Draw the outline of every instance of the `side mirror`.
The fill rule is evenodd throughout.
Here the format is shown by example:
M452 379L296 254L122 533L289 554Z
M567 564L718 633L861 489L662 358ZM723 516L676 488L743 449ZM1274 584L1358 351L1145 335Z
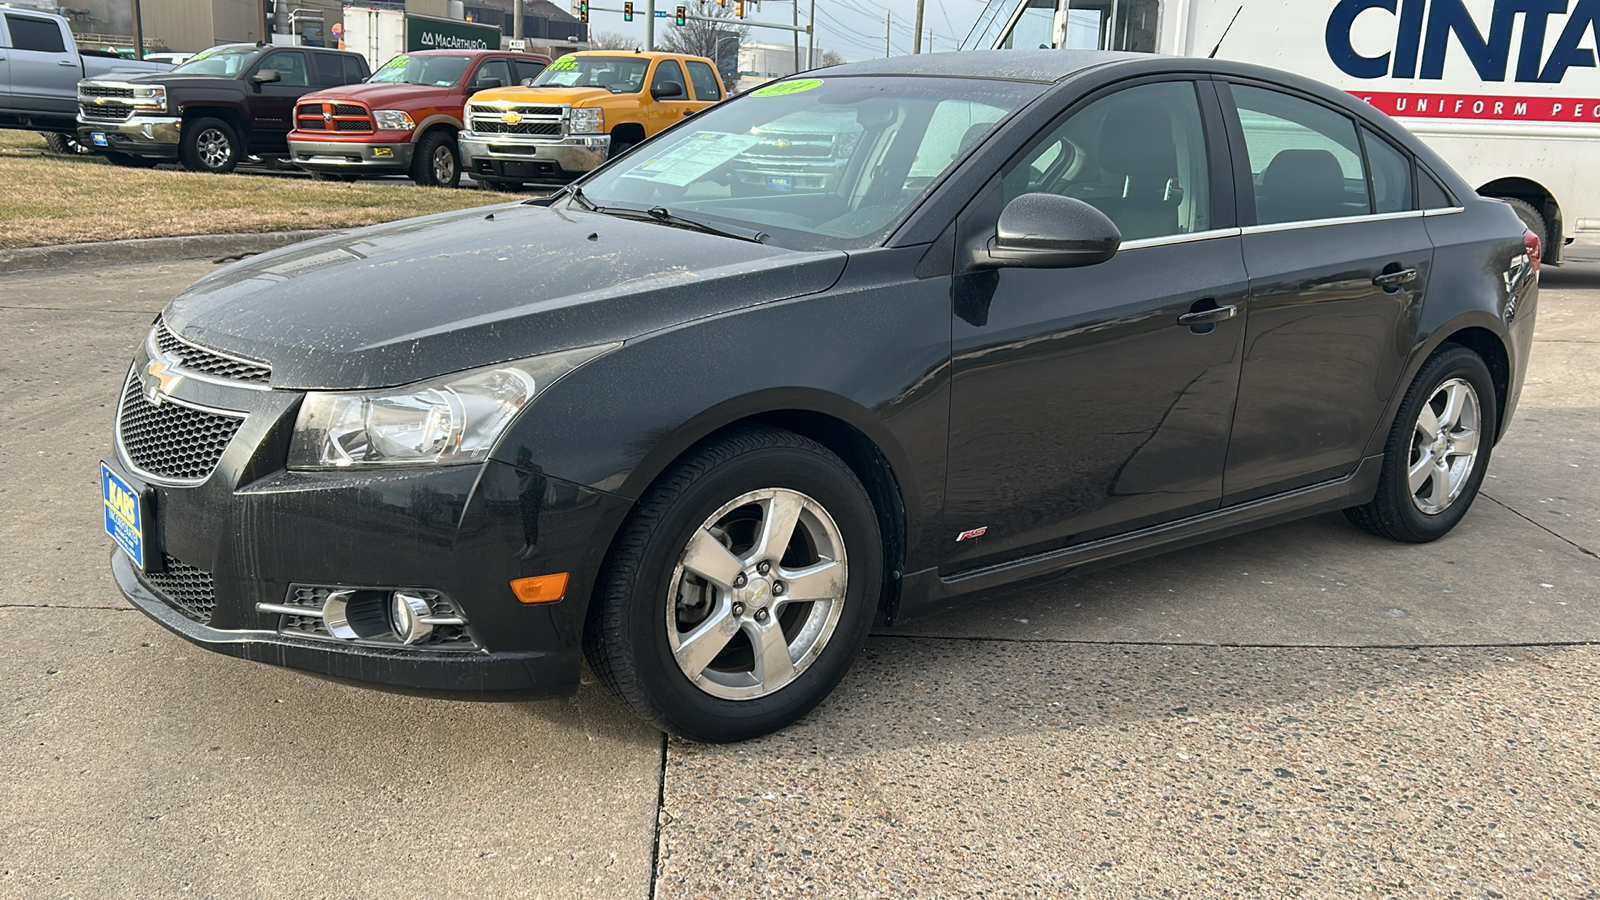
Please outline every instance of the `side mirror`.
M536 76L525 78L520 81L520 85L524 87L532 87L536 79Z
M685 91L683 85L674 81L664 81L654 87L651 92L653 98L658 100L675 98L685 96Z
M487 90L502 87L503 83L499 77L489 76L478 79L474 84L474 90Z
M1116 254L1122 239L1119 229L1104 213L1081 200L1048 193L1028 193L1015 198L1006 205L999 218L995 237L988 242L987 253L979 253L978 264L993 267L1064 268L1090 266L1105 262Z
M251 76L250 80L255 84L275 83L281 81L281 73L277 70L268 68L259 70Z

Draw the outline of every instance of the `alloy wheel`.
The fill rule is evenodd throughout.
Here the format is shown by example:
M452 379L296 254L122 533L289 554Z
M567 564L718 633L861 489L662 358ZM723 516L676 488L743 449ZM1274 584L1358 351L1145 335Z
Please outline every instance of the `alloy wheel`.
M838 628L848 585L848 564L843 537L832 516L814 498L790 489L766 489L748 492L723 505L694 530L673 572L665 606L665 625L669 646L680 669L699 690L725 700L746 700L769 695L792 683L817 659Z
M1444 511L1460 496L1469 479L1479 452L1482 420L1479 397L1471 384L1461 378L1451 378L1438 386L1420 411L1414 430L1407 475L1412 500L1418 510L1430 516Z
M449 147L441 143L433 152L432 160L433 174L436 183L440 185L449 185L455 177L455 159Z
M233 152L229 138L219 130L214 128L207 128L196 137L196 148L201 162L209 169L220 169L230 161Z

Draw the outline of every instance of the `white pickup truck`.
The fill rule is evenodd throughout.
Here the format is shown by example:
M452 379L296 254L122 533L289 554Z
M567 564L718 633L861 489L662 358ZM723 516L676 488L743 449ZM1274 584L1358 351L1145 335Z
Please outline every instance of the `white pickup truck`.
M38 11L10 8L0 4L0 127L66 135L77 132L77 83L82 79L109 74L166 71L172 67L168 64L124 59L114 54L79 50L65 18Z

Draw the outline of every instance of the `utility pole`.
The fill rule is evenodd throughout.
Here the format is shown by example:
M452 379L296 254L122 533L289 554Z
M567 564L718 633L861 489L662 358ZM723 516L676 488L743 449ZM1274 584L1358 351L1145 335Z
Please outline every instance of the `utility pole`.
M885 57L889 58L892 52L891 45L892 12L886 11Z
M816 0L810 0L809 21L807 32L807 68L815 68L815 55L814 51L815 39L815 18Z
M644 50L649 51L655 50L655 0L646 0L645 7L645 39Z
M135 59L144 60L141 0L132 0L132 14L133 36Z
M793 72L797 73L801 71L800 60L800 46L798 26L798 9L800 0L792 0L792 24L797 28L793 33L793 47L794 61Z
M524 37L523 12L524 7L523 0L514 0L513 7L513 14L514 18L512 38L515 40L521 41Z
M913 54L920 54L922 51L922 38L925 0L917 0L914 33Z

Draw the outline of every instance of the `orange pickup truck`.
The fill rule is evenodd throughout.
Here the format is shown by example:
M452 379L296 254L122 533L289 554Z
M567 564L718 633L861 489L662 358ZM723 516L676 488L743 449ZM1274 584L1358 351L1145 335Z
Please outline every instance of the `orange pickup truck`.
M297 101L293 131L288 136L291 161L318 177L354 180L362 175L407 174L421 185L456 186L461 172L455 143L467 97L475 91L533 80L551 61L544 55L493 51L430 50L395 56L364 82L307 94Z
M711 60L666 52L582 51L556 59L528 86L476 92L467 103L467 125L458 138L463 169L478 181L501 184L572 179L676 122L723 99L727 94Z

